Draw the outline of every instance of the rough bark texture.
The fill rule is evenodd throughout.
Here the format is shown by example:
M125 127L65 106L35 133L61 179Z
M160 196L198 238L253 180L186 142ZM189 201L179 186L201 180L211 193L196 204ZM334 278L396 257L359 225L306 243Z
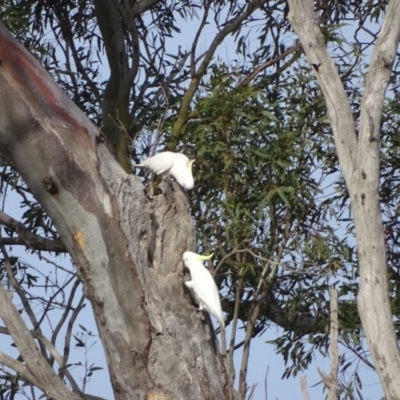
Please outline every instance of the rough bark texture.
M326 101L340 163L351 199L355 223L360 274L360 289L358 300L360 316L371 353L387 399L400 399L400 360L396 335L393 326L389 300L386 258L379 198L379 183L380 161L379 147L380 135L380 123L384 97L398 46L400 31L400 0L389 1L381 31L371 58L370 69L362 102L359 137L357 141L350 107L337 71L327 51L322 34L315 19L312 0L289 0L289 19L301 42L308 59L315 71Z
M228 388L223 362L217 352L209 327L194 310L189 294L185 293L179 273L183 269L180 260L183 250L194 250L194 234L187 195L174 183L162 184L163 194L152 198L146 196L143 185L136 176L126 174L116 162L102 143L98 130L61 90L34 58L13 39L4 26L0 23L0 150L2 155L9 158L53 221L65 246L73 258L79 274L84 283L85 294L92 304L96 321L106 353L113 388L116 399L223 399ZM41 378L32 370L35 380Z

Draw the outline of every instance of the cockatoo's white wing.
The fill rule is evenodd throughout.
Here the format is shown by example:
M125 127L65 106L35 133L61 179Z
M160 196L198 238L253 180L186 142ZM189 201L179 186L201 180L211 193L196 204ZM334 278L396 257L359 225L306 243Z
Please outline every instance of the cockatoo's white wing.
M177 162L181 163L187 167L190 161L188 157L182 153L173 153L175 158Z
M141 164L151 169L157 175L168 172L171 170L174 164L174 153L168 152L162 152L146 159L146 160Z
M136 167L149 167L155 174L159 175L167 172L170 175L184 188L188 190L192 189L194 186L194 180L192 172L192 165L194 160L190 161L187 156L181 153L176 153L165 151L148 158L141 164L137 164Z
M210 272L201 264L201 268L196 268L196 272L191 274L192 279L191 281L191 287L196 297L202 306L219 321L220 325L224 328L224 323L222 314L222 310L217 286Z
M190 160L184 154L180 153L174 153L174 162L172 167L169 172L169 174L178 180L180 176L185 175L189 173L188 167L189 163Z

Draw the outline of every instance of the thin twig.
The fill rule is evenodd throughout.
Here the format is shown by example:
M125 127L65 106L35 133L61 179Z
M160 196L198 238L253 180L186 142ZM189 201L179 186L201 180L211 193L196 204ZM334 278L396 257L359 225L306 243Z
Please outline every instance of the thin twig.
M207 24L208 14L211 5L211 1L207 0L205 5L204 8L204 12L203 17L194 39L191 50L191 60L190 64L191 74L192 78L195 74L196 62L196 54L197 44L202 31L205 25Z
M77 318L79 313L84 305L85 298L86 297L82 294L81 298L78 304L78 305L73 312L67 326L67 329L65 337L64 346L64 360L65 364L67 364L69 356L70 347L70 343L72 335L72 329L75 322Z
M269 369L270 367L268 366L266 371L264 383L265 399L266 400L268 400L268 377Z
M307 379L305 375L304 375L300 377L300 382L301 390L303 394L305 400L309 400L311 399L308 391L307 384Z
M239 393L244 399L247 388L246 380L247 378L247 371L250 352L250 346L256 321L261 311L263 301L268 294L277 271L279 263L291 234L290 228L290 224L288 223L285 228L285 236L282 241L277 255L278 262L273 267L269 273L267 282L265 278L270 267L270 263L266 263L261 274L257 287L256 293L254 295L254 302L251 308L246 328L245 343L244 343L242 360L241 365L239 383Z
M240 307L240 303L242 288L242 278L240 277L236 284L236 288L235 301L231 332L231 336L229 348L228 360L229 372L231 381L231 385L233 385L235 380L235 375L234 358L233 360L234 355L236 336Z
M256 68L249 74L244 79L244 80L239 83L238 87L242 87L247 85L261 72L272 65L276 64L278 62L283 59L288 55L302 47L301 43L297 43L289 48L284 52L278 56L264 63Z

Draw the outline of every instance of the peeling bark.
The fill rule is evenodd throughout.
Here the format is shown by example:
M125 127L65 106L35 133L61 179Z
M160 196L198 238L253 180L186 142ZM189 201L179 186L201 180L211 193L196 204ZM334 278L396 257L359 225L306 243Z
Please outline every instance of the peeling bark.
M188 198L177 184L165 182L161 185L162 193L155 197L148 197L138 177L126 174L99 139L99 131L61 90L40 64L11 37L4 26L0 23L0 151L8 157L53 221L66 248L73 258L80 278L84 283L84 291L94 310L95 318L105 350L115 399L222 399L228 397L228 380L223 361L214 346L214 338L207 321L194 311L189 294L185 292L179 274L182 269L180 259L183 251L196 249ZM30 371L36 380L35 371Z

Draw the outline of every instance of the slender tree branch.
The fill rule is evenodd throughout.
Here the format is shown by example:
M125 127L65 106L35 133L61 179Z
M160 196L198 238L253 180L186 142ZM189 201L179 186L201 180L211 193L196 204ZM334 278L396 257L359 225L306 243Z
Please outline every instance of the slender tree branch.
M26 382L33 385L42 390L44 390L43 389L39 383L35 378L28 370L25 364L14 359L2 352L0 352L0 363L13 370L19 374L21 379Z
M336 143L339 160L347 183L356 165L357 153L357 139L355 133L355 126L348 99L337 70L327 50L324 39L314 15L314 2L311 0L289 0L289 19L292 25L299 37L310 64L314 69L326 102L328 113Z
M249 318L247 322L246 333L244 341L243 354L241 362L239 381L239 392L243 398L245 398L247 389L247 374L248 364L250 353L250 348L251 340L253 336L255 325L262 308L263 303L267 294L268 293L264 292L258 297L258 291L255 297L254 304L252 305ZM268 263L263 270L262 275L266 274L269 267ZM276 273L277 268L276 266L272 268L271 277ZM264 280L265 276L261 279Z
M301 389L304 399L305 400L311 400L308 390L307 385L307 379L305 375L304 375L300 377L300 383Z
M163 0L141 0L131 9L130 14L132 18L136 17L142 14L147 11L156 4L161 2Z
M53 357L57 362L62 370L63 374L67 377L72 387L74 393L78 395L85 400L104 400L104 398L83 393L82 392L71 374L68 370L63 368L66 364L63 358L52 343L38 331L32 330L30 332L34 338L38 339L49 351ZM43 390L32 374L27 370L26 365L11 358L0 351L0 362L20 374L22 379ZM0 333L10 335L10 333L8 329L4 327L0 327Z
M65 375L71 385L73 392L80 395L81 393L78 385L67 368L64 368L66 364L64 362L63 358L52 343L45 337L39 332L35 332L34 337L38 339L47 349L58 364L60 368L60 373L62 369L62 375Z
M360 289L358 297L358 308L370 351L387 399L400 399L400 385L398 379L400 372L400 358L397 339L393 325L389 298L386 253L379 194L380 172L380 136L382 107L392 68L397 54L400 32L400 1L391 0L388 4L379 36L371 58L370 69L361 106L359 139L357 141L351 109L338 73L327 51L323 36L314 17L313 0L289 0L289 20L299 37L309 61L315 71L326 101L340 164L351 200L356 233L360 278Z
M192 77L195 75L196 61L196 51L199 38L204 27L207 23L208 16L209 10L211 6L211 2L212 1L208 0L205 3L204 8L204 12L203 17L194 39L191 50L191 59L190 66Z
M263 306L264 301L269 293L274 278L278 269L279 262L282 256L284 248L285 248L290 234L289 229L289 223L286 227L285 237L280 246L277 258L278 262L273 266L268 276L268 281L265 280L271 263L266 263L261 274L254 297L254 301L252 305L247 323L244 344L242 360L240 369L239 386L239 392L243 399L245 398L247 387L247 371L250 352L250 346L253 335L254 328Z
M67 329L64 342L64 360L65 364L67 364L69 356L70 345L70 341L72 336L72 329L75 322L81 309L82 309L85 299L84 295L82 295L82 296L78 304L78 305L73 312L67 326Z
M247 5L246 10L235 18L227 22L222 30L216 35L207 51L206 52L202 62L194 75L188 88L183 97L181 107L179 111L177 119L173 127L171 138L167 146L168 150L173 150L176 146L178 142L184 126L187 120L187 116L190 108L190 105L196 92L201 80L205 73L213 57L216 50L228 34L234 32L242 23L248 17L258 8L268 0L252 0Z
M279 263L274 261L258 255L251 250L249 249L238 249L236 248L224 256L219 262L212 273L214 277L215 276L216 276L219 270L222 266L225 260L232 256L236 254L243 253L247 253L251 254L254 258L258 259L258 260L266 262L270 264L279 265Z
M266 62L254 69L251 73L247 75L245 79L238 85L239 87L248 85L258 74L264 70L272 65L273 65L280 61L290 54L296 51L302 47L301 43L297 43L289 48L284 52L278 56Z
M50 19L51 26L54 33L54 36L62 49L69 65L69 56L67 52L68 47L71 50L73 59L78 72L86 81L98 103L101 104L101 97L98 89L94 81L90 78L86 68L83 65L81 61L82 57L78 54L73 37L72 28L70 18L66 9L60 2L47 1L48 6L54 10L58 20L54 21ZM61 30L65 43L67 47L62 46L59 35L56 33L57 29ZM78 86L74 74L71 74L71 80L75 80L74 85L77 90Z
M4 246L0 246L0 248L3 254L7 275L12 287L18 295L22 303L24 310L28 316L33 326L33 328L39 332L41 332L40 325L37 320L35 315L25 294L15 277L12 268L11 262L7 252ZM40 343L41 352L42 356L48 361L46 350L44 346Z
M347 348L349 350L360 360L367 366L373 370L374 371L376 371L376 369L372 363L368 360L367 356L364 356L362 355L354 349L354 348L344 341L340 341L340 344ZM363 350L361 351L365 353L365 350Z
M15 343L23 358L29 373L33 376L37 386L43 390L47 397L56 399L75 400L82 398L68 390L61 380L47 362L39 351L31 334L18 311L11 300L11 294L6 291L2 285L0 285L0 316L10 333Z
M338 295L336 290L332 285L329 289L330 297L330 345L331 369L329 374L327 377L318 367L318 372L323 382L329 391L328 393L327 400L336 400L338 395L338 379L339 361L338 338Z
M67 303L65 309L54 330L52 334L51 341L52 344L55 345L59 332L68 316L68 315L72 309L72 303L74 299L75 295L77 289L81 283L81 280L77 277L71 289Z
M243 280L240 276L236 284L236 290L234 308L232 324L230 344L229 345L228 364L229 368L229 372L231 376L231 382L233 386L235 379L234 353L238 321L240 308L240 303L242 292L242 284Z
M16 244L25 245L30 248L37 250L60 252L66 252L66 249L64 245L61 241L52 240L38 236L39 235L34 234L21 223L14 219L10 216L0 210L0 224L2 224L18 234L20 236L17 238L8 238L4 237L0 238L0 244L6 245L11 244L9 245Z
M40 326L42 322L46 317L48 312L53 306L53 301L70 283L75 277L75 275L71 276L59 287L54 292L49 298L46 303L47 303L42 313L41 317L38 321L38 325ZM49 363L52 364L52 360L50 359ZM55 341L51 343L55 344Z

